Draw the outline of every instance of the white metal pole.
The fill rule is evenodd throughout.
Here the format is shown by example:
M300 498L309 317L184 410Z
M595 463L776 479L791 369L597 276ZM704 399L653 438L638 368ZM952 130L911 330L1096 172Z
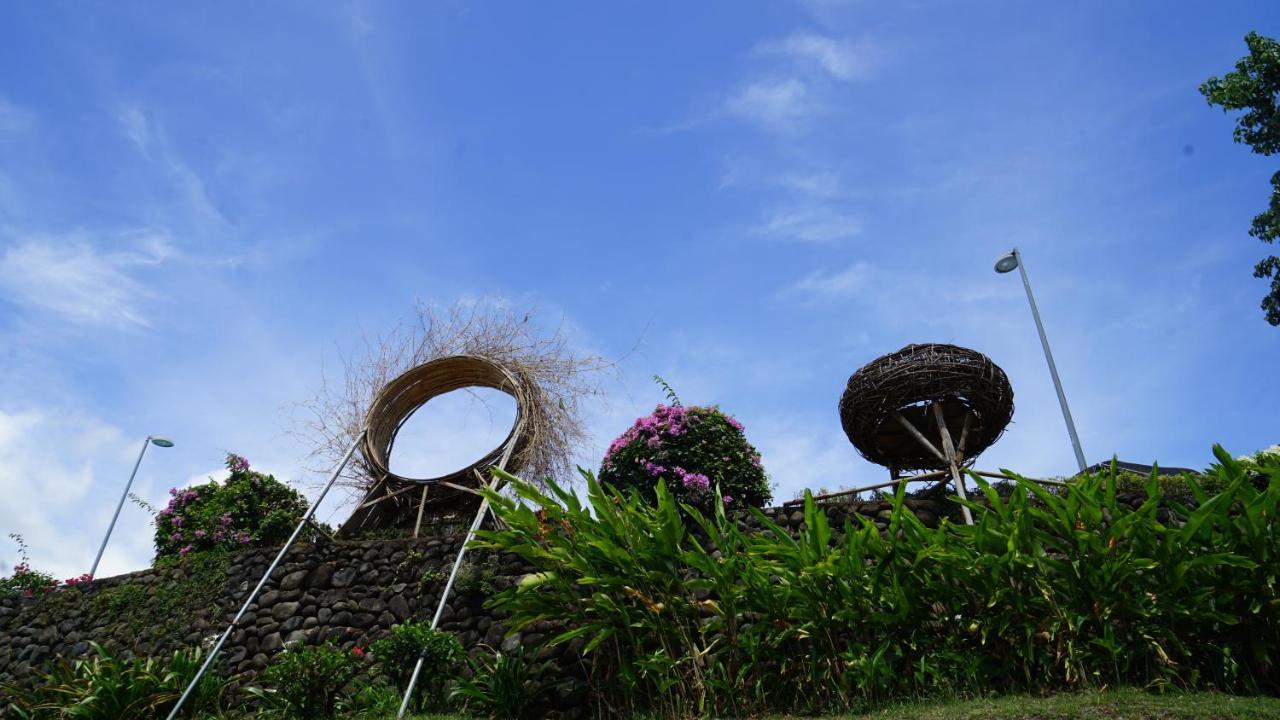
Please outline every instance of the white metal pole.
M89 573L91 577L96 577L96 572L117 520L145 453L152 440L152 436L148 435L145 440L134 467L123 491L109 526L95 558Z
M443 591L431 625L431 630L437 628L450 592L470 541L482 523L488 509L488 498L484 497L479 509L466 535L463 543L459 550ZM417 660L397 715L397 720L403 718L406 712L424 662L424 655L420 653ZM498 488L498 481L496 478L488 485L491 490Z
M184 704L214 660L236 625L256 598L275 569L279 565L334 483L351 458L364 435L363 429L356 436L351 446L335 469L319 496L311 505L300 522L263 575L257 585L249 595L241 608L210 652L201 667L167 717L167 720L174 720Z
M1015 247L1012 251L1023 282L1057 395L1070 437L1078 464L1079 469L1082 473L1087 467L1086 462L1072 417L1050 348L1032 291L1025 268L1025 264L1019 250Z

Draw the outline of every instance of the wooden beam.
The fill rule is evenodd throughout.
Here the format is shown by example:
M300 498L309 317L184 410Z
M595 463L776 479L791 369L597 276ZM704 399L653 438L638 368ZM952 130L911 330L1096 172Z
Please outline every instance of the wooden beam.
M901 476L887 482L879 483L822 495L814 496L815 500L822 500L856 494L865 491L879 489L905 483L928 480L948 476L948 471L932 471L924 474L909 476ZM803 499L787 501L783 503L783 507L798 505L803 503Z
M898 423L912 435L919 443L925 447L940 460L945 463L949 461L947 457L936 447L908 420L896 409L893 414Z
M415 539L419 537L419 533L423 518L425 507L425 503L428 495L429 485L423 485L421 497L417 514L417 517L414 529L413 536Z
M413 489L417 485L406 485L405 487L371 501L365 503L360 506L359 509L367 508L397 496L409 490Z
M935 419L942 441L946 457L958 494L962 500L967 500L967 496L963 478L959 471L956 452L939 402L933 402L932 408ZM961 510L966 524L973 525L973 519L968 506L961 505Z
M961 433L957 446L957 453L962 464L964 459L964 454L967 438L971 425L971 421L974 416L974 411L968 410L965 415Z

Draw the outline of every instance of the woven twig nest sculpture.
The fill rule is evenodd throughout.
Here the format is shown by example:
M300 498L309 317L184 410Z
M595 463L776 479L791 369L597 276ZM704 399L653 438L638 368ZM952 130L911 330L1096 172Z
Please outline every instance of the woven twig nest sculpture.
M378 479L366 502L358 508L344 526L344 531L364 528L412 526L419 504L425 502L431 517L454 515L478 505L479 497L463 488L479 488L477 473L487 482L490 470L507 456L506 470L515 473L524 465L526 452L536 428L528 419L536 402L530 383L522 382L518 374L485 357L458 355L439 358L410 369L387 384L372 402L366 416L366 430L360 449L370 471ZM399 430L415 412L437 396L467 387L485 387L501 390L516 400L516 417L511 430L504 441L474 462L456 471L433 478L416 478L399 475L389 469L389 459ZM425 486L429 488L425 496L407 490Z
M848 438L865 459L894 470L941 470L948 465L925 448L894 418L895 410L925 434L938 435L936 427L928 433L932 418L926 417L930 405L938 403L953 438L964 440L960 449L965 465L999 438L1013 414L1013 392L1005 372L986 356L970 349L948 344L911 344L893 353L879 357L852 374L839 404L842 426Z

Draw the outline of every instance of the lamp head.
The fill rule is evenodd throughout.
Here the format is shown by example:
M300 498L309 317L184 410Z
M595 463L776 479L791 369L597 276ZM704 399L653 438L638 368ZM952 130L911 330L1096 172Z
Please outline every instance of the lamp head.
M160 437L151 437L151 443L159 447L166 448L174 447L174 443L170 440L166 438Z
M999 258L995 264L994 268L997 273L1007 273L1017 268L1019 263L1017 258L1016 251L1005 254Z

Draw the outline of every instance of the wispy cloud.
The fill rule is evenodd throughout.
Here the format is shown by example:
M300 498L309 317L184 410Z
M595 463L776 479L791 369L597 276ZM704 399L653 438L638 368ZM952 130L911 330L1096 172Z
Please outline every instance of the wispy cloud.
M151 135L146 117L139 108L132 106L123 106L116 111L116 119L121 131L138 149L145 158L149 155L149 147L151 143Z
M856 218L826 205L801 204L777 209L770 212L761 224L755 228L755 233L768 238L813 243L832 243L856 236L861 232L861 223Z
M756 51L761 54L785 56L801 64L812 64L836 80L847 82L865 78L873 68L875 56L874 47L869 43L829 37L811 33L795 33L781 40L765 42L756 47Z
M130 249L105 253L84 237L27 236L8 247L0 258L0 293L18 305L33 311L50 313L79 324L120 328L144 328L149 326L142 305L152 294L133 276L139 269L157 266L173 255L172 245L165 235L153 232L137 233L125 240Z
M9 136L16 136L24 132L33 126L35 121L34 116L26 110L15 105L3 97L0 97L0 140L4 139Z
M845 268L837 270L819 269L805 276L795 283L783 289L780 294L785 297L795 297L813 301L823 301L849 297L865 291L872 277L873 268L868 262L858 261Z
M27 408L20 410L0 410L0 465L6 469L0 476L0 496L7 498L39 498L39 502L0 502L0 528L21 534L30 546L32 558L38 569L52 572L61 578L86 571L115 503L101 502L108 494L96 494L105 469L114 481L116 472L129 466L132 445L118 428L93 417L47 408ZM102 575L144 565L149 554L149 530L145 524L121 523L104 559ZM0 537L0 564L11 566L17 561L16 547ZM147 480L140 477L139 490L148 486Z
M774 130L787 130L817 109L806 84L797 78L770 78L751 82L742 87L727 99L725 109L729 115L755 122Z
M805 173L789 172L776 177L776 183L805 196L814 198L827 199L834 198L842 193L842 187L840 179L836 173L829 171L819 171L821 172Z

